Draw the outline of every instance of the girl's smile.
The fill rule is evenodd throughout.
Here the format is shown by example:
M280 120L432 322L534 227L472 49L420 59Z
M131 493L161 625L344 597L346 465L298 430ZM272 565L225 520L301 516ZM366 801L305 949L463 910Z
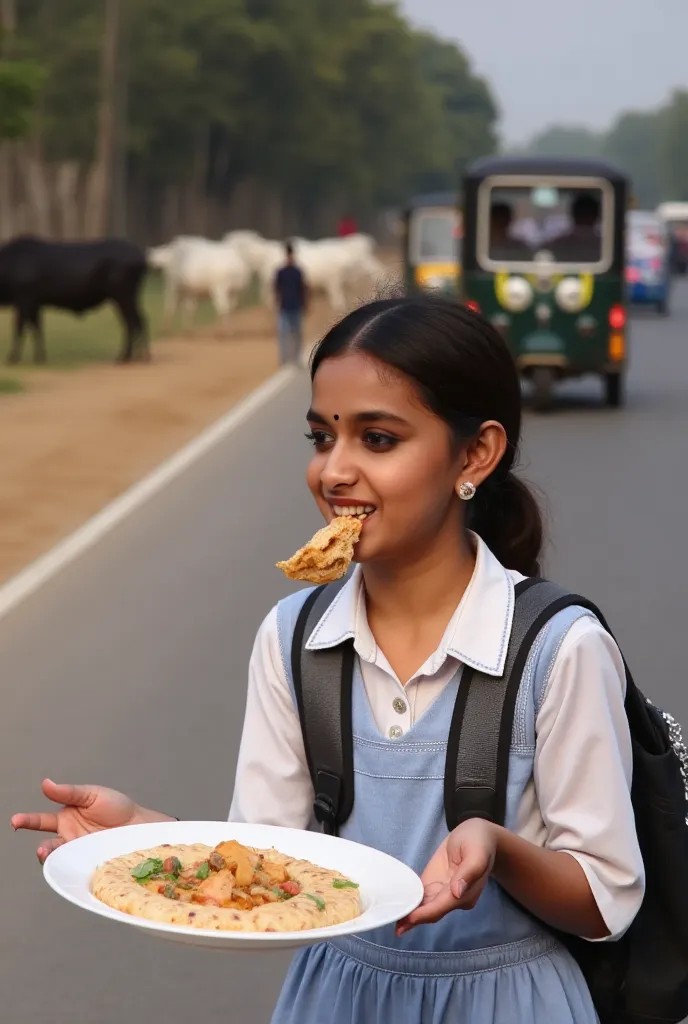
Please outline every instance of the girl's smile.
M326 521L342 514L364 518L364 534L356 547L356 559L360 561L383 558L411 557L411 550L449 539L454 548L461 542L460 511L455 485L465 456L451 444L450 432L444 422L421 404L410 382L366 354L353 351L323 363L314 378L312 407L308 414L311 441L315 449L307 474L308 484Z

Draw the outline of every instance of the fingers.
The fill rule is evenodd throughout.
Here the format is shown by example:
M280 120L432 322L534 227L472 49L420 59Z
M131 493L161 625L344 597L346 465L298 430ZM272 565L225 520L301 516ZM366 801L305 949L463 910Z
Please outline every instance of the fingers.
M37 857L41 864L44 863L48 856L57 848L65 844L65 840L59 837L56 837L51 839L45 840L37 850Z
M56 783L49 779L44 779L42 785L42 790L46 797L54 802L67 806L86 807L90 806L95 798L95 793L93 787L85 785L61 784Z
M423 902L417 908L397 925L396 934L399 936L419 925L436 923L449 913L459 909L470 910L476 905L490 874L486 865L480 874L478 865L461 865L452 875L447 882L426 886Z
M452 893L450 885L446 884L434 888L434 892L425 896L423 902L397 926L397 936L419 925L434 923L438 921L448 913L460 907L460 902Z
M95 797L93 787L81 785L63 784L58 784L49 779L44 779L42 783L42 790L45 796L53 802L67 806L86 807L91 805ZM37 831L52 832L58 832L57 814L53 812L17 813L11 819L11 825L14 830L25 829Z
M58 831L57 815L49 812L39 812L37 813L23 813L15 814L11 819L11 825L14 830L24 829L54 833Z

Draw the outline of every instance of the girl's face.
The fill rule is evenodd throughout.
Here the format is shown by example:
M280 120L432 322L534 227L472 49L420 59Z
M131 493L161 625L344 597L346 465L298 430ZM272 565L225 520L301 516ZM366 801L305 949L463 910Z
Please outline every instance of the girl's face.
M470 460L465 449L456 445L446 424L422 404L412 384L400 374L371 357L359 352L349 352L322 362L313 381L312 404L308 417L314 450L307 472L307 482L321 511L328 521L341 514L368 513L355 552L357 561L410 558L448 533L454 544L460 535L462 512L456 489Z

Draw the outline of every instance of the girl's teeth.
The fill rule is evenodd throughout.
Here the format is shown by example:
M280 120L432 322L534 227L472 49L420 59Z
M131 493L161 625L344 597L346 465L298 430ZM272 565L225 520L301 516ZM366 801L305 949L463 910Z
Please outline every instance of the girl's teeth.
M333 506L333 510L336 516L353 516L360 519L362 521L370 514L375 511L375 506Z

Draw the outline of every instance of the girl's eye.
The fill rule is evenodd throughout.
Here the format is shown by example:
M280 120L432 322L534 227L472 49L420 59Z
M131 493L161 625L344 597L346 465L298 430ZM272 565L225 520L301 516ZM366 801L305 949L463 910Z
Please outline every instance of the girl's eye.
M305 436L317 450L321 450L325 446L333 440L332 436L321 430L313 430L313 431L306 433Z
M364 439L366 444L372 449L376 451L386 451L391 449L398 443L398 439L387 434L376 431L367 431Z

